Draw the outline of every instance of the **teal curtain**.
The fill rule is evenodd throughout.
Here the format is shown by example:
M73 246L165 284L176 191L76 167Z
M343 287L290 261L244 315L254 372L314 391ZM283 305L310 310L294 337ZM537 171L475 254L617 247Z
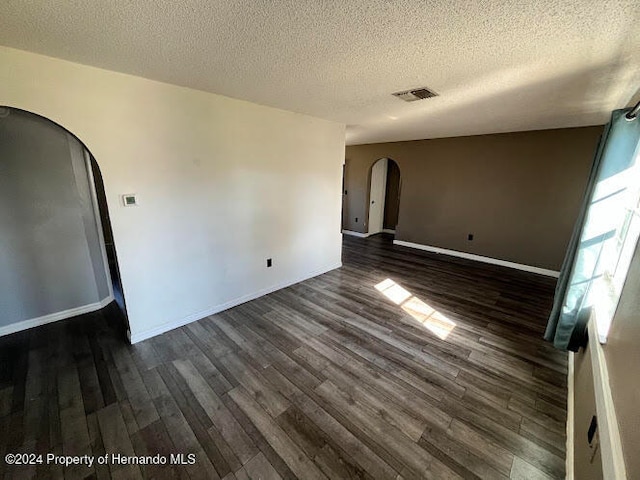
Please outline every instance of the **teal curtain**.
M624 174L635 164L640 140L640 120L636 117L630 120L626 116L628 110L614 110L610 121L606 126L595 156L583 202L563 264L556 288L554 303L545 334L545 339L554 343L555 348L577 351L583 340L585 319L589 317L589 309L585 301L592 282L602 275L602 266L599 261L605 244L617 235L617 220L619 213L619 198L629 186L624 183L632 176Z

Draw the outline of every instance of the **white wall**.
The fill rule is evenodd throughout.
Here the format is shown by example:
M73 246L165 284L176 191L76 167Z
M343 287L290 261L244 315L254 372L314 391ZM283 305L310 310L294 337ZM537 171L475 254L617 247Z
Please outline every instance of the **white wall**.
M382 231L384 222L384 212L386 191L387 175L388 159L384 158L377 161L373 166L371 170L371 176L369 202L368 234L375 234Z
M78 136L95 156L103 174L133 341L138 341L279 287L340 266L341 240L340 233L341 167L344 157L344 125L223 97L7 48L0 48L0 104L32 111L56 121ZM121 207L119 194L138 193L140 207ZM266 269L266 257L273 257L274 267Z

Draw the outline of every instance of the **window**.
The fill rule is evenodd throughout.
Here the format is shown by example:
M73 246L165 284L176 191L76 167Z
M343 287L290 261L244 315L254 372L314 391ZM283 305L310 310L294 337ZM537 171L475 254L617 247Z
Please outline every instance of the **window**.
M594 307L600 342L605 343L627 274L640 234L640 164L638 152L629 167L599 182L595 190L593 200L590 206L589 225L590 232L582 238L600 239L596 262L595 274L589 286L584 305Z

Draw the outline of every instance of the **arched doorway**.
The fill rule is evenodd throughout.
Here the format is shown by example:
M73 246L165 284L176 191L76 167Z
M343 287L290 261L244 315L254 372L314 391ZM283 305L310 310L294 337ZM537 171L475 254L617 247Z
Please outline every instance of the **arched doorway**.
M0 336L102 309L108 305L113 309L117 303L126 323L126 311L102 178L97 162L82 142L65 128L42 116L15 108L0 106L0 230L2 237L0 256Z
M387 158L380 158L372 166L370 171L368 217L368 234L371 235L383 232L394 233L398 222L401 179L399 166L393 159Z

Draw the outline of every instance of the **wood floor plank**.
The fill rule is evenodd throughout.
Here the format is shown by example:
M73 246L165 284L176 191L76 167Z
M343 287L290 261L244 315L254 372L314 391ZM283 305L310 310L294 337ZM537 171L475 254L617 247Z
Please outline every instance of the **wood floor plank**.
M126 344L125 321L115 307L0 338L0 452L34 452L144 455L179 453L196 455L196 464L168 466L96 465L92 470L54 466L0 468L0 478L155 478L248 480L312 478L398 480L414 478L564 478L567 355L541 339L553 298L555 279L525 272L395 246L387 234L363 239L344 237L342 267L132 346ZM445 339L423 325L424 311L454 323ZM391 280L407 292L407 300L391 300L375 287Z
M328 332L324 334L337 342L343 342L345 347L364 359L402 380L432 397L439 400L445 395L445 390L460 397L464 394L465 389L453 380L433 371L412 359L400 355L393 351L386 350L380 344L373 342L368 342L363 345L355 341L346 340L346 332Z
M316 479L324 479L328 478L322 472L304 453L291 439L286 433L250 396L242 387L238 387L229 393L230 396L234 401L247 415L253 422L274 449L283 459L295 474L301 478Z
M189 387L221 435L231 447L242 464L246 463L257 453L257 449L246 433L233 417L219 398L202 377L189 360L175 360L173 363L177 369L186 381Z
M303 344L319 353L340 366L349 360L348 356L324 342L318 340L315 336L308 333L302 329L290 323L277 313L271 312L264 315L264 317L288 332L299 340Z
M318 394L341 410L344 414L350 416L366 433L369 437L375 440L385 437L385 446L394 456L402 461L404 465L411 469L414 475L423 476L427 478L435 478L429 473L433 457L414 443L398 429L385 421L384 416L374 410L360 403L348 393L341 390L330 381L326 381L316 389Z
M355 460L360 467L376 478L392 479L396 477L397 473L388 461L389 457L385 456L386 451L376 449L377 444L373 443L366 437L360 436L360 430L337 411L329 408L327 404L322 402L322 398L314 395L314 388L310 389L304 383L299 381L294 385L289 378L296 383L296 377L288 377L276 369L269 368L266 372L269 376L271 382L279 388L287 397L294 404L326 434L332 441L334 449L342 451L344 456Z
M152 402L136 366L127 348L115 346L111 349L115 364L119 374L135 417L139 428L143 428L159 419L158 414Z
M116 454L120 454L130 457L136 455L118 404L114 403L98 411L97 416L103 443L105 450L109 455ZM142 473L137 465L122 465L116 462L111 462L109 467L112 476L122 475L131 478L142 478Z
M175 454L175 447L172 442L161 419L158 419L153 423L141 429L131 436L132 442L136 455L141 456L148 456L161 455L166 458L170 458L170 454ZM140 466L144 478L170 479L180 479L188 478L187 471L179 469L177 465L172 465L170 463L166 465L158 465L152 464Z
M258 371L251 367L246 365L237 355L230 353L221 358L222 362L251 396L274 418L286 410L289 406L288 401L280 394L271 388L270 386Z
M373 478L366 471L355 462L351 451L343 451L333 438L329 436L317 425L297 406L292 406L275 420L285 430L290 437L305 453L309 458L313 460L328 478Z
M91 444L92 455L95 457L101 456L106 454L99 426L97 413L93 412L87 416L87 423L88 425ZM101 480L110 478L109 466L106 464L102 464L98 463L95 467L96 478Z
M513 466L510 478L514 480L550 480L553 478L542 472L533 466L517 457L514 460Z
M454 471L464 478L473 479L479 478L484 479L505 479L509 476L502 474L489 463L485 455L479 455L468 448L465 444L455 440L453 436L438 429L430 429L424 433L418 444Z
M372 391L376 392L376 394L384 396L397 405L402 405L406 410L416 417L421 419L430 425L439 428L446 429L451 421L451 417L440 409L438 402L430 399L430 397L424 398L406 386L404 382L397 381L395 377L391 377L383 376L371 366L353 359L344 366L345 370L350 372Z
M491 466L504 475L508 476L512 465L514 455L505 448L491 439L484 437L482 433L475 430L462 421L455 419L448 430L446 435L465 446L467 450L474 453L481 458L485 459L485 463Z
M204 430L205 431L213 425L211 419L185 380L172 363L157 366L157 371L161 377L164 384L172 396L180 411L187 421L196 436Z
M250 437L256 446L265 456L270 463L283 479L289 480L293 480L297 478L281 457L276 452L271 446L256 426L240 407L233 400L227 393L222 399L224 403L236 420ZM236 473L242 469L236 469Z
M280 480L282 478L269 462L264 455L260 452L245 465L244 469L251 480Z
M230 383L227 379L209 359L207 356L198 352L190 353L190 360L202 375L217 395L221 396L225 394L229 391L234 388L234 385Z
M89 433L79 380L75 365L67 365L59 374L58 388L59 394L60 421L64 455L87 455L91 453ZM89 472L87 466L74 465L65 468L65 478L84 478Z
M360 405L375 412L376 415L380 415L387 423L394 426L400 431L415 442L419 440L427 425L427 423L417 415L412 415L395 405L389 401L385 401L385 397L378 395L375 389L363 388L358 381L357 377L347 374L342 370L330 364L324 371L327 372L328 377L334 384L347 393Z
M145 376L145 383L170 438L173 443L177 453L196 454L197 464L187 465L185 469L190 478L195 479L219 478L217 471L211 462L200 441L194 432L199 430L195 419L187 413L187 404L178 405L176 398L172 394L158 370L153 368ZM191 419L191 424L185 417L185 412Z
M516 398L512 398L509 402L508 407L511 410L520 414L524 417L538 424L548 430L561 435L565 430L565 422L552 417L546 413L538 410L533 406L528 405Z
M234 312L225 312L216 316L215 324L222 332L242 350L252 357L257 364L262 368L268 367L271 363L271 361L264 350L256 347L255 343L251 341L251 337L245 333L243 326L238 324Z
M522 421L520 428L520 434L525 437L537 443L556 455L561 458L565 457L566 444L565 439L565 435L548 430L539 424L525 417Z

